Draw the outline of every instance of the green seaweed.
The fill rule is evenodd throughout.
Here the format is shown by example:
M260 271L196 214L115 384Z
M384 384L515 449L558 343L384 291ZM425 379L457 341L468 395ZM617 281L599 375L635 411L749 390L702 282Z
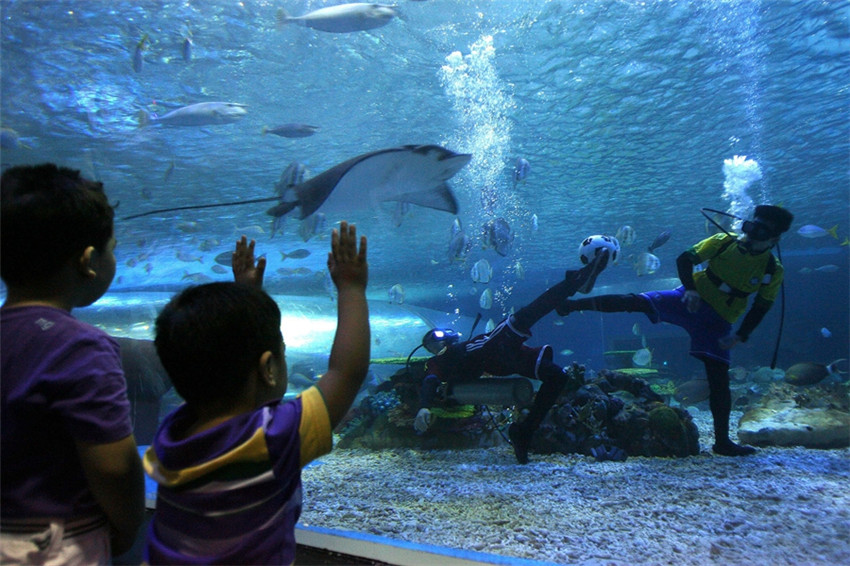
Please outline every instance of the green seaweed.
M620 368L612 370L611 371L622 373L630 376L637 377L656 377L659 373L657 369L649 368L645 368L640 367L636 368Z

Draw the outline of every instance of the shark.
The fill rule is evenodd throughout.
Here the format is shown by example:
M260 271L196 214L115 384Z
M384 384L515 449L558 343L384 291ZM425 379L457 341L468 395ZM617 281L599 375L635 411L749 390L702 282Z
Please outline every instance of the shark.
M472 154L458 153L437 145L405 145L366 153L344 161L307 180L296 176L297 184L278 183L276 196L231 202L194 205L154 210L128 216L124 220L176 211L269 202L278 202L266 212L275 219L292 213L302 220L318 211L329 214L372 208L383 202L401 202L447 212L457 216L459 209L458 201L447 181L471 161Z

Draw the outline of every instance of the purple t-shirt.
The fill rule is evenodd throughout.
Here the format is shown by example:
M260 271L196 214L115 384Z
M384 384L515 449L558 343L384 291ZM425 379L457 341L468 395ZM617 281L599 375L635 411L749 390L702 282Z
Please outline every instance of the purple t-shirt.
M2 489L0 513L4 519L61 518L71 519L94 516L101 513L88 487L75 447L75 439L95 444L116 442L132 434L129 401L117 343L101 330L77 320L64 310L40 306L0 308L0 331L2 335L0 354L0 390L2 397L0 408L0 453L0 482Z

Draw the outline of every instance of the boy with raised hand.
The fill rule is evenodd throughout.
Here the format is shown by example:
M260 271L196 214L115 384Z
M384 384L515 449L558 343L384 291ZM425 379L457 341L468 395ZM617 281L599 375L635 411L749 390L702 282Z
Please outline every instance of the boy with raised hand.
M175 388L186 402L166 418L144 460L147 473L159 483L156 512L149 530L144 558L151 564L292 564L295 557L294 528L301 512L301 467L331 450L332 431L348 411L369 367L370 333L365 292L368 276L365 236L360 239L359 252L355 227L343 221L333 235L327 266L338 291L338 326L330 354L328 371L316 384L291 401L281 401L288 384L280 312L274 301L260 289L266 260L254 261L254 242L238 241L232 262L236 283L214 283L188 288L173 299L157 318L155 344Z

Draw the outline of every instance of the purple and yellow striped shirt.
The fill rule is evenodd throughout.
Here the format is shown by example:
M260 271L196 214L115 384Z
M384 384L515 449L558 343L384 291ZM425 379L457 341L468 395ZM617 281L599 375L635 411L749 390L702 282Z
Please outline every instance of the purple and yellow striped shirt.
M193 422L185 404L166 417L144 459L145 470L158 484L157 507L150 525L145 550L146 563L154 564L292 564L295 556L294 527L300 515L302 499L300 470L304 465L331 450L332 440L329 416L319 390L313 386L293 401L271 403L186 439L182 433Z

